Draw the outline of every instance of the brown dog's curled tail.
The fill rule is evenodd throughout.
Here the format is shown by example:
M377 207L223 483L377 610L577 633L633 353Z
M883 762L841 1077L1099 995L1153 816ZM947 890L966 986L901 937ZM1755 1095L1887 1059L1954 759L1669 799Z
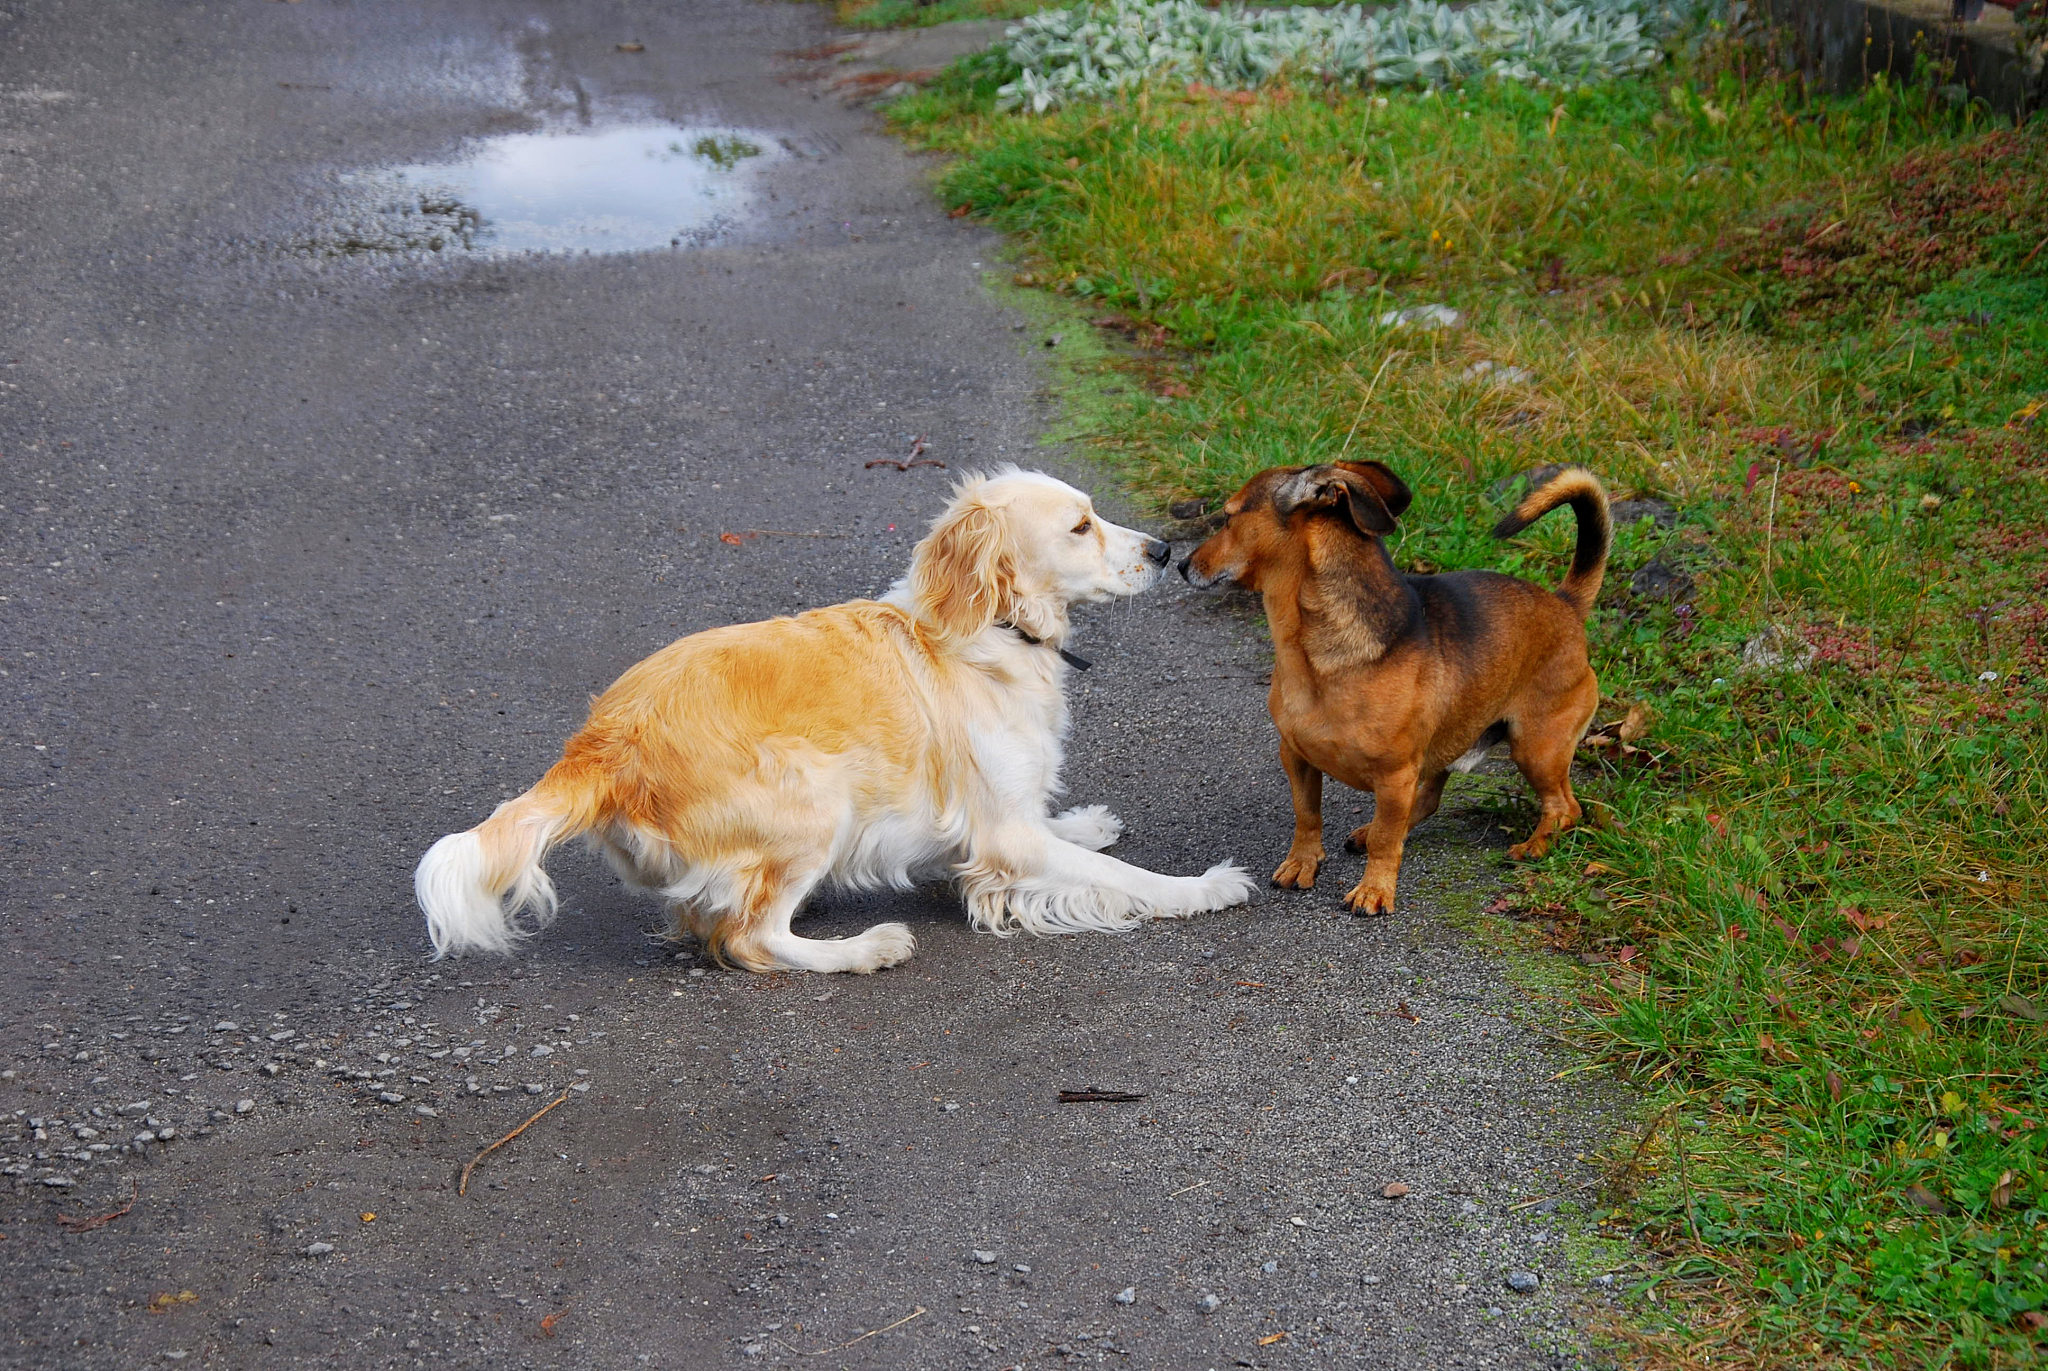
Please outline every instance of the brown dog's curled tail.
M1512 538L1558 505L1571 504L1577 520L1578 534L1571 569L1556 593L1576 609L1582 619L1589 616L1601 587L1612 540L1607 494L1599 481L1588 469L1573 467L1562 470L1527 495L1513 511L1496 525L1492 535L1499 539Z

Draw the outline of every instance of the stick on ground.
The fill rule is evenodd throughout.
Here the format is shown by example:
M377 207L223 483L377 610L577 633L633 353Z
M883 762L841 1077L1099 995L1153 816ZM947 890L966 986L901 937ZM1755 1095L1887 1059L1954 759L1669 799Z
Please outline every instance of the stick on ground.
M135 1178L131 1176L131 1197L127 1204L116 1210L90 1217L81 1217L59 1214L56 1220L59 1226L71 1232L85 1232L94 1230L130 1212L133 1208L139 1195L139 1188Z
M567 1099L570 1092L565 1090L562 1094L527 1119L518 1127L480 1151L463 1169L458 1188L458 1196L466 1196L466 1187L474 1168L487 1155L515 1139L528 1128Z

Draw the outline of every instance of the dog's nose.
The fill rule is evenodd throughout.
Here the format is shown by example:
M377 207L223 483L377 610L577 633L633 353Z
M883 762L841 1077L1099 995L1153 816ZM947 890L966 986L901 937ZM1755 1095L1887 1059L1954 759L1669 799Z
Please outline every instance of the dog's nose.
M1191 581L1190 572L1191 556L1182 558L1178 565L1178 570L1184 580Z
M1144 548L1145 556L1155 564L1163 567L1170 561L1171 547L1169 543L1155 538L1148 538Z

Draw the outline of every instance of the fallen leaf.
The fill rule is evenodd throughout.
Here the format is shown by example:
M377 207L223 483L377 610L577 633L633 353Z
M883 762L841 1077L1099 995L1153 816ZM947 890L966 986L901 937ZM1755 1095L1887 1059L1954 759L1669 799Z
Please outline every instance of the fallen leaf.
M1901 1192L1901 1198L1907 1205L1937 1216L1944 1216L1949 1212L1947 1204L1938 1195L1921 1185L1913 1184Z
M1284 1330L1259 1339L1258 1346L1268 1346L1276 1343L1288 1337L1289 1333Z
M1598 861L1592 861L1587 863L1583 870L1582 875L1590 876L1595 875L1617 875L1621 874L1616 868Z
M2041 1022L2047 1017L2040 1004L2029 998L2016 993L2008 993L1997 1001L1998 1008L2015 1017L2034 1022Z
M1768 1062L1782 1065L1797 1064L1799 1058L1783 1045L1777 1042L1770 1033L1761 1033L1758 1038L1759 1053Z
M1916 1037L1925 1037L1931 1034L1932 1026L1928 1019L1917 1009L1909 1009L1899 1016L1899 1024Z
M2029 1329L2037 1331L2048 1329L2048 1314L2040 1311L2028 1311L2019 1315L2020 1322Z
M1858 907L1842 906L1839 912L1846 921L1859 932L1867 933L1884 928L1891 920L1893 916L1874 916Z
M971 205L964 203L949 209L948 218L963 218L971 212Z
M555 1325L568 1311L564 1309L545 1316L540 1320L540 1329L543 1336L552 1338L555 1334Z
M1643 706L1636 705L1631 707L1626 717L1620 724L1617 737L1624 743L1633 743L1647 734L1649 723L1649 715Z
M176 1293L164 1292L152 1296L146 1306L147 1312L160 1315L168 1312L177 1305L195 1303L198 1298L194 1291L187 1289Z
M1824 1080L1829 1095L1832 1101L1838 1103L1842 1100L1844 1092L1842 1077L1834 1070L1830 1069L1825 1073Z
M739 547L745 541L741 535L730 532L721 532L718 539L723 543Z
M1998 1209L2006 1209L2012 1205L2016 1175L2012 1170L2007 1170L2000 1177L1991 1191L1989 1196L1991 1204Z
M1410 1193L1410 1189L1406 1184L1399 1182L1391 1182L1384 1187L1382 1192L1383 1198L1394 1199L1405 1197Z
M361 1212L359 1216L360 1221L367 1224L375 1221L377 1217L376 1213L372 1212Z
M1613 954L1614 961L1625 964L1638 956L1638 949L1632 945L1624 945Z

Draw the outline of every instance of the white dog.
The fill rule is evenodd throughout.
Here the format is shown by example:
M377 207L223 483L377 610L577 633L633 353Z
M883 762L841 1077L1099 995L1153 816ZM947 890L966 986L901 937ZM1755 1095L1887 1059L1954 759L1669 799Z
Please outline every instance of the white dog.
M1043 475L1012 470L965 481L914 553L909 574L884 597L690 635L634 666L593 704L588 720L540 782L474 829L439 839L420 862L414 884L436 953L507 950L554 915L555 892L540 863L555 844L586 833L626 881L668 901L679 931L695 931L718 959L751 970L873 971L908 960L915 944L906 925L886 922L845 940L810 940L791 933L791 918L819 884L910 889L917 875L951 868L976 927L1002 935L1127 929L1144 919L1187 915L1242 904L1252 886L1238 866L1220 863L1198 877L1164 877L1100 854L1121 835L1122 822L1100 805L1048 816L1062 757L1070 605L1136 594L1154 584L1169 555L1165 543L1098 518L1084 493Z

